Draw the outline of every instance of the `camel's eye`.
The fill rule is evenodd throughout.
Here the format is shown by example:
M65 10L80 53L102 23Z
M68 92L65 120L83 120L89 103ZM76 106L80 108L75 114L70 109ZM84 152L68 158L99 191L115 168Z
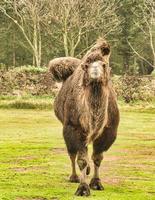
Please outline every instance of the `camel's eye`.
M89 66L88 63L84 63L83 65L82 63L82 68L85 72L87 70Z
M103 63L102 65L104 70L107 66L107 63Z

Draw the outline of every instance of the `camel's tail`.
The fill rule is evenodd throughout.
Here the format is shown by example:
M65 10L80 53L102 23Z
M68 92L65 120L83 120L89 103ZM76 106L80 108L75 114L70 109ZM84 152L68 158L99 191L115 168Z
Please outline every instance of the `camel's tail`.
M50 61L49 64L49 70L52 74L55 80L59 82L65 81L74 71L80 63L82 61L78 59L73 57L59 57L61 58L56 58Z

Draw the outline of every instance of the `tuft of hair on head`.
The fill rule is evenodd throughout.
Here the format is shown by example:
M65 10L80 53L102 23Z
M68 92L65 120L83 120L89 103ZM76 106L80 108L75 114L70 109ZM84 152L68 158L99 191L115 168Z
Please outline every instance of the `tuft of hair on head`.
M91 55L96 54L100 54L102 57L107 56L108 59L110 55L110 46L107 41L103 38L99 37L101 38L98 38L95 44L85 55L82 60L84 60L84 61L89 57L91 57Z
M101 52L103 56L105 55L109 55L110 53L110 46L107 41L103 38L101 38L101 37L97 39L96 45L95 45L97 49L101 49Z

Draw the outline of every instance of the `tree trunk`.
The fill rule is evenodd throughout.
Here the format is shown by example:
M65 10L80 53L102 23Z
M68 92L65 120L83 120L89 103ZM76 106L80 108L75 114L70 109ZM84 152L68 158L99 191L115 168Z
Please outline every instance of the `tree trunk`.
M33 41L34 50L33 54L34 53L35 62L35 66L38 67L42 66L41 65L41 39L40 26L39 22L36 22L35 20L34 24L34 28L33 26L34 30Z
M33 53L32 64L33 66L37 65L35 63L35 58Z
M13 55L12 53L13 59L12 61L13 63L14 68L16 65L16 54L15 41L15 32L13 32Z
M74 57L75 50L74 45L74 41L75 40L71 39L70 50L70 56Z
M41 66L41 62L42 52L41 53L42 47L42 41L41 34L39 21L37 25L38 25L38 47L39 61L39 66Z
M129 59L127 54L125 53L124 52L123 58L124 62L123 60L124 66L124 71L126 74L129 70Z
M63 34L64 44L65 56L68 56L69 54L68 47L67 34L68 33L65 33Z

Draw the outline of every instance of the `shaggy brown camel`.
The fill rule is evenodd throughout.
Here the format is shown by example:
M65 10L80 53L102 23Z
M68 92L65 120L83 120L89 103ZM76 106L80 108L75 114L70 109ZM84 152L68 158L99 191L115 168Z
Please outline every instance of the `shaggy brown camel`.
M110 47L104 39L100 39L86 54L81 60L69 57L65 58L58 58L50 61L49 68L56 80L64 82L55 100L54 107L55 113L57 117L63 124L63 134L72 165L72 173L70 177L71 182L81 182L75 194L79 196L86 196L90 195L90 188L96 190L102 190L103 188L99 175L99 169L103 156L103 152L108 150L115 140L116 138L119 121L119 111L117 105L115 93L112 87L110 76L109 58L110 54ZM87 145L92 142L93 144L93 150L92 159L94 163L94 174L88 186L86 180L86 175L88 175L90 171L88 160ZM81 171L80 180L77 174L75 164L76 156L78 165Z

